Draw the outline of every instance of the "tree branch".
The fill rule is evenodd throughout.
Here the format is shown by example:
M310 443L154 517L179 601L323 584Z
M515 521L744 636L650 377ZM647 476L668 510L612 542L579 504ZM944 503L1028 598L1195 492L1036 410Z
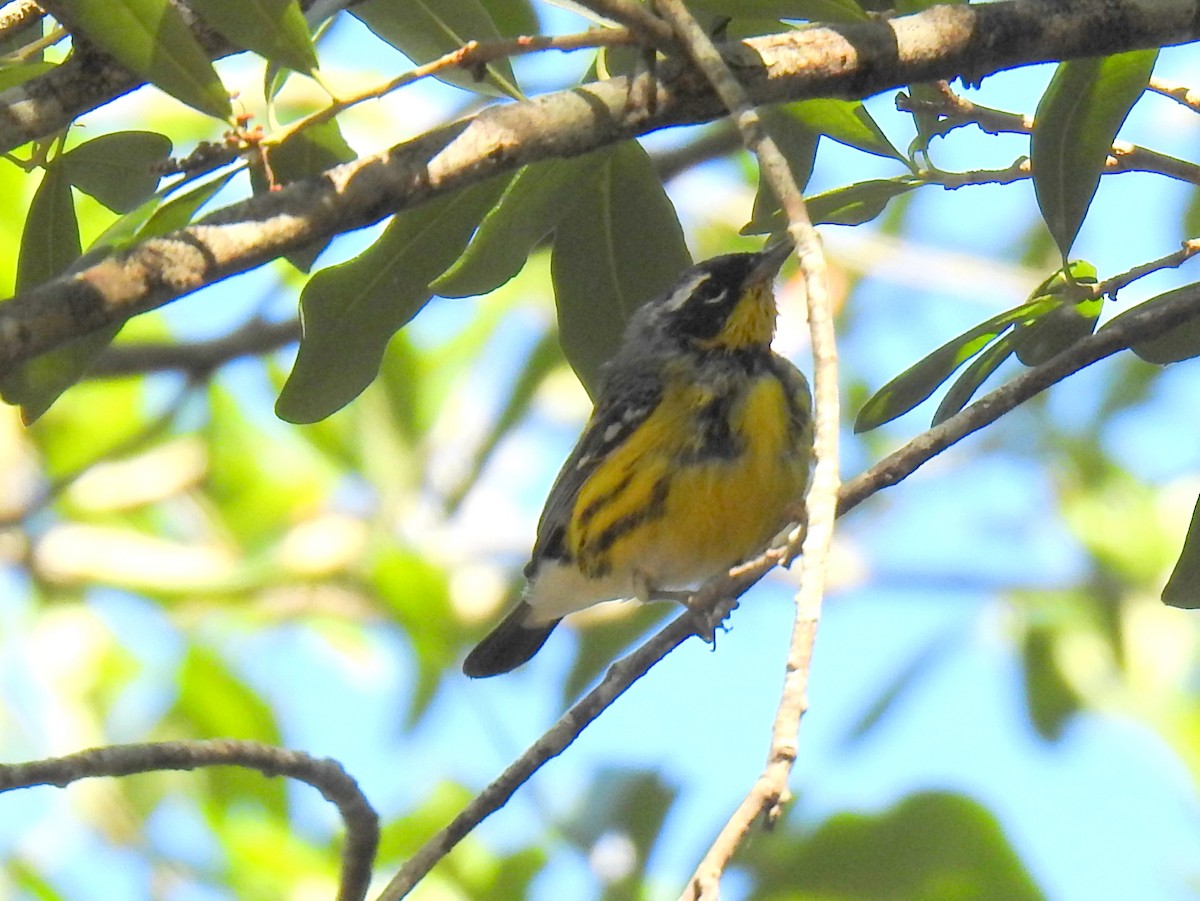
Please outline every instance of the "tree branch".
M612 666L601 683L561 716L557 723L535 742L449 824L424 844L406 863L381 894L378 901L400 901L446 854L484 819L504 805L525 781L571 744L592 721L663 658L690 637L707 633L706 620L693 609L713 609L721 617L736 607L738 598L785 558L785 549L776 548L703 585L689 601L689 610L667 624L641 646ZM1189 291L1135 308L1040 366L1025 371L934 428L928 430L857 477L843 484L839 493L838 516L843 515L873 495L902 481L938 454L1070 375L1137 343L1159 336L1200 315L1200 283Z
M231 206L177 232L149 240L78 272L55 279L0 306L0 373L81 334L116 324L206 285L250 269L315 241L371 224L395 212L542 159L576 155L670 125L705 122L723 114L722 104L694 75L669 62L634 79L617 78L516 103L500 104L377 155L335 168L325 174ZM1048 6L1038 0L1003 0L977 6L944 6L896 19L811 28L722 46L722 51L755 104L818 96L865 96L913 82L983 74L1022 64L1184 42L1200 36L1200 2L1133 0ZM20 102L6 111L9 118L24 118Z
M809 672L826 580L829 551L832 541L839 483L838 469L839 405L837 358L832 306L828 290L827 267L821 243L790 167L743 89L707 35L680 0L657 0L658 9L671 23L686 52L711 83L731 114L746 147L757 155L762 175L786 213L789 233L799 259L804 282L813 353L815 410L814 474L804 501L804 526L789 538L788 559L803 540L802 574L781 696L774 721L766 766L750 791L728 820L688 882L682 898L717 899L721 874L758 816L773 822L780 816L790 774L797 756L797 731L807 707Z
M181 741L107 746L60 757L18 764L0 765L0 792L42 785L64 787L83 778L118 777L164 770L189 770L213 766L234 766L257 770L265 776L284 776L310 784L339 809L347 831L339 883L338 901L361 901L366 895L379 836L378 817L356 783L335 760L314 758L304 753L248 741L218 740L210 741Z

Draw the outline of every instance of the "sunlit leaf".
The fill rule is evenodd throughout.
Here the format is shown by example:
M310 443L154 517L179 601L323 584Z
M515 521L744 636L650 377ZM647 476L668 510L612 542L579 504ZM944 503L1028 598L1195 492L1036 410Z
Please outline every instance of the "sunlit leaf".
M312 422L329 415L354 399L375 377L388 340L420 311L432 295L429 284L456 259L474 229L506 185L505 179L495 179L449 194L398 214L373 245L353 260L320 271L309 280L300 298L303 335L294 367L275 407L279 417L292 422Z
M204 183L183 194L161 205L136 234L139 241L169 233L190 224L196 213L237 174L232 172Z
M317 68L317 58L303 12L297 0L190 0L191 4L210 25L234 45L255 51L268 60L279 63L301 72L311 72Z
M600 365L614 353L629 317L636 307L667 289L691 261L678 219L647 154L637 142L626 142L605 161L590 191L582 191L555 231L552 259L552 273L559 316L560 340L567 359L591 394L596 390Z
M1162 592L1162 601L1169 606L1186 609L1200 609L1200 498L1198 498L1179 557Z
M69 15L71 23L82 31L87 38L125 66L188 105L218 118L227 119L231 116L230 97L212 66L207 53L200 46L178 8L168 0L62 0L61 5Z
M789 104L783 108L813 132L843 144L868 153L902 161L906 159L891 143L861 101L836 98L814 98Z
M1026 366L1040 365L1093 332L1104 305L1104 296L1091 298L1091 286L1096 285L1097 275L1095 267L1084 261L1075 261L1046 280L1034 293L1032 300L1046 299L1058 302L1038 315L1016 323L1013 334L1014 348L1017 358Z
M1107 56L1061 62L1037 108L1030 146L1035 191L1041 213L1065 260L1098 187L1102 171L1114 139L1132 107L1144 91L1157 58L1157 50L1139 50Z
M103 135L79 145L61 156L58 161L70 183L116 212L125 213L136 208L152 195L162 175L161 166L171 154L173 144L165 135L144 131L125 131Z
M868 180L812 196L807 199L809 214L814 224L858 225L871 220L880 215L891 200L923 184L920 180L909 176L902 176L894 179Z

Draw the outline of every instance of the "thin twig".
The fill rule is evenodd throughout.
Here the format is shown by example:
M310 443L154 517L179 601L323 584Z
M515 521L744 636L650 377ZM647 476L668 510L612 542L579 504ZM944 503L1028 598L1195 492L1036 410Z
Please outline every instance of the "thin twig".
M755 820L764 815L769 823L777 819L787 795L787 783L797 755L797 731L807 707L810 663L819 621L836 510L839 481L838 451L839 409L836 345L823 249L789 165L767 130L745 88L741 85L710 38L680 0L657 0L657 9L669 21L689 57L710 83L732 116L746 147L757 155L764 178L787 215L789 234L796 247L806 291L814 367L815 429L813 479L805 498L806 528L796 531L789 544L803 544L802 572L784 680L764 771L699 863L683 894L684 898L717 898L721 874Z
M776 548L706 583L689 601L690 608L609 669L603 681L565 713L445 828L432 837L412 856L379 897L377 901L399 901L465 836L506 802L544 764L567 748L595 718L642 676L689 637L705 634L707 617L698 616L693 609L712 609L718 617L733 609L739 597L782 561L788 548ZM1041 365L1025 371L934 428L928 430L866 471L842 485L838 497L838 517L880 491L899 483L937 455L1053 385L1096 362L1138 343L1161 335L1200 314L1200 284L1191 292L1135 309Z
M939 100L919 100L902 93L896 99L897 109L908 112L929 112L945 117L940 126L940 134L968 124L974 124L989 134L1009 133L1030 134L1034 126L1034 117L1000 110L976 104L946 89ZM1124 141L1114 141L1105 166L1106 171L1141 171L1155 173L1200 186L1200 166L1160 152Z
M1120 289L1145 276L1164 269L1177 268L1200 251L1200 239L1190 239L1183 242L1180 250L1157 259L1134 267L1122 273L1098 283L1091 288L1091 297L1096 298L1108 296L1115 300Z
M218 740L210 741L182 741L108 746L55 758L0 766L0 792L40 785L66 786L83 778L116 777L166 770L188 770L213 766L234 766L257 770L267 777L284 776L301 781L317 789L326 800L336 805L347 829L339 882L338 901L361 901L366 895L379 836L378 817L356 783L335 760L314 758L304 753L248 741Z
M631 0L577 0L579 4L603 17L619 23L638 35L646 42L665 51L677 50L678 42L674 31L667 23L657 17L646 7Z
M1200 92L1185 85L1165 80L1154 76L1150 81L1148 86L1149 90L1172 99L1196 112L1200 112Z
M230 334L211 340L186 343L151 342L130 342L111 345L101 354L83 376L88 379L109 378L155 372L179 371L201 379L227 363L244 356L255 356L274 351L298 341L300 337L300 323L294 319L278 323L254 319Z
M336 99L326 107L292 122L267 137L263 143L269 146L277 146L301 131L326 122L352 107L370 100L377 99L420 80L457 68L476 71L497 60L545 50L571 51L590 48L634 45L638 43L637 33L625 28L595 29L584 32L557 36L521 36L506 40L484 42L471 40L456 50L401 74L387 83Z

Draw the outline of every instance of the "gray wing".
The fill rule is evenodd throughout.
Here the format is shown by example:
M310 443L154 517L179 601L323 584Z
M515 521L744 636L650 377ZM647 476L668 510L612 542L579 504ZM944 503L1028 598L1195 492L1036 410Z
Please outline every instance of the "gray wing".
M657 367L648 361L640 364L621 360L621 368L611 368L605 380L597 403L581 436L556 477L539 521L535 546L524 572L527 578L532 578L541 560L548 558L563 560L569 557L564 544L567 527L581 489L603 459L627 439L654 411L662 397L662 379Z

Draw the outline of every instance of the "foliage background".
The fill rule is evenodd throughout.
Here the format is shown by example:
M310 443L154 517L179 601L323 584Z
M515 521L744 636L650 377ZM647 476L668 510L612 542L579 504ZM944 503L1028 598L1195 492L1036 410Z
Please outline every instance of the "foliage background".
M0 755L15 762L113 742L228 735L281 743L339 759L359 781L386 821L380 872L385 875L550 724L567 701L662 610L619 606L583 616L520 673L468 684L457 663L514 591L544 492L587 412L586 396L547 338L554 316L547 253L538 252L515 280L482 299L434 299L390 345L378 380L347 408L312 426L280 423L271 410L295 347L235 362L193 381L177 373L80 382L28 429L5 409L1 439L4 565L0 604ZM726 888L729 898L1191 898L1198 893L1196 614L1163 607L1157 597L1178 552L1197 490L1199 390L1194 360L1161 370L1125 354L1083 373L953 449L843 522L794 784L797 800L779 833L755 837ZM436 870L416 897L659 898L675 892L762 762L791 615L787 574L754 589L712 651L695 641L668 658ZM5 794L0 800L0 897L91 898L329 897L335 876L339 823L311 790L217 769ZM1057 265L1028 181L912 194L863 227L824 229L844 290L839 322L845 402L852 408L914 360L978 321L1018 303ZM1074 250L1107 276L1169 252L1195 231L1195 188L1151 174L1106 177ZM255 318L290 318L304 277L281 261L129 322L118 341L218 338ZM750 216L756 176L737 153L688 169L666 185L695 258L758 245L734 234ZM351 146L365 154L425 129L474 101L469 92L427 81L338 119ZM213 122L146 88L89 117L68 139L151 122L180 148L213 136ZM320 46L323 77L347 83L379 82L410 64L343 15ZM1196 154L1196 115L1164 98L1143 97L1121 136L1181 157ZM961 130L933 147L943 169L1002 168L1027 149L1027 139ZM823 140L809 192L901 172L896 163ZM36 176L0 161L7 247L0 279L10 288ZM872 433L844 436L844 473L851 476L925 427L928 404ZM975 100L1030 113L1052 72L1041 66L986 78ZM589 62L578 54L516 61L516 75L529 93L574 83ZM242 55L217 66L259 121L259 60ZM805 366L801 303L785 284L780 348ZM1192 279L1186 268L1153 276L1122 292L1118 309ZM897 148L911 139L911 123L883 96L867 104ZM84 247L116 218L84 194L75 195ZM354 256L379 232L377 228L334 241L315 268ZM1195 48L1164 51L1155 74L1187 80ZM284 107L320 104L317 88L293 77ZM644 141L653 155L681 145L696 132L679 128ZM538 4L543 29L578 30L578 19ZM239 174L212 205L249 190Z

